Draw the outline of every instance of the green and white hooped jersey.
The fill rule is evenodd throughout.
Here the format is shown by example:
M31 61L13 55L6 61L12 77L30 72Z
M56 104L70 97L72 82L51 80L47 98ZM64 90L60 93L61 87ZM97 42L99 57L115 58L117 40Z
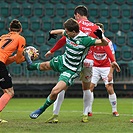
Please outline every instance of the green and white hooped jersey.
M69 38L65 32L64 34L66 37L66 47L65 52L62 57L63 57L63 64L68 68L73 71L77 71L78 72L79 70L79 73L82 69L83 65L83 61L85 58L87 54L90 47L90 46L95 45L95 40L97 40L93 38L88 36L84 33L81 30L80 32L77 36L73 38Z

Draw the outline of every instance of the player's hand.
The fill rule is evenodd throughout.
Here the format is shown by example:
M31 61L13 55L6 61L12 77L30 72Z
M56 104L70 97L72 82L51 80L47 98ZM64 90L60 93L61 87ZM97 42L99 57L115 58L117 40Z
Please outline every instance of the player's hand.
M51 38L56 39L57 38L57 34L51 34L51 31L49 31L49 35L48 42Z
M84 67L92 67L94 63L94 61L89 59L85 59L83 63L84 65Z
M102 33L103 32L99 29L98 28L95 32L94 30L94 34L100 39L102 39L103 38Z
M115 61L111 63L112 68L116 69L117 72L120 72L121 70L118 64L117 65L117 61L116 63Z
M51 53L51 51L48 51L45 55L45 57L48 57L54 54L55 53Z

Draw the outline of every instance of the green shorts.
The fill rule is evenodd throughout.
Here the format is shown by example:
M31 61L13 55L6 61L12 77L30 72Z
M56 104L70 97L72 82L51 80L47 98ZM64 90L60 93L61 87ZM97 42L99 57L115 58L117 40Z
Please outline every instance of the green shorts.
M64 67L62 56L56 56L58 57L54 57L54 58L50 60L50 65L53 70L60 73L60 75L58 81L64 81L67 85L68 86L72 85L75 79L79 76L78 73L75 72L71 70L65 66Z

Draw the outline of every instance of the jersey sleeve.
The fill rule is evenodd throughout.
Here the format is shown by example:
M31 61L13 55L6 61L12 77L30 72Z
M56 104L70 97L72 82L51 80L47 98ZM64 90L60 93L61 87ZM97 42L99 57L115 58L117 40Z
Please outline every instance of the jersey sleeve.
M95 46L95 43L96 39L88 36L84 38L83 39L83 44L89 47L91 46Z
M115 54L115 50L114 49L113 44L110 40L109 44L108 44L113 54Z
M50 51L52 53L63 47L66 43L66 37L64 35L62 38L58 40L54 46Z
M115 61L115 58L109 46L109 45L105 46L104 47L105 51L110 59L112 63L113 62Z

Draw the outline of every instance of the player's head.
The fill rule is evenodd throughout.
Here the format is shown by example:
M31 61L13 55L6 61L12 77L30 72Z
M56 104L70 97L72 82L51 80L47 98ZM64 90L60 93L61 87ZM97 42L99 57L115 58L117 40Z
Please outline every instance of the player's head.
M84 6L84 5L80 5L76 7L74 11L74 16L76 20L80 19L80 17L88 17L88 11L87 7Z
M22 30L22 26L19 20L15 19L13 19L10 24L10 28L9 29L10 31L21 32Z
M68 36L73 38L74 37L79 33L79 25L77 21L75 19L72 18L68 19L68 20L64 22L64 26L66 33Z
M104 33L104 25L101 23L94 23L101 28Z

